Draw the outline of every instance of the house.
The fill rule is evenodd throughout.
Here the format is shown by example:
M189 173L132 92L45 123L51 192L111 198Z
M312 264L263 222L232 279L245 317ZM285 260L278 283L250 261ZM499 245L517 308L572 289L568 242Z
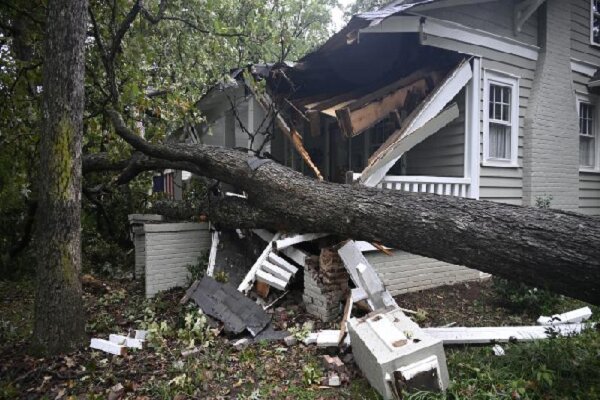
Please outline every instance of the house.
M597 96L600 80L600 0L407 0L394 2L379 10L355 15L347 25L318 49L292 65L252 67L252 82L238 70L229 83L211 91L199 104L208 119L195 138L198 142L248 148L265 154L297 170L335 182L352 182L394 190L423 192L531 206L549 203L551 207L600 216L600 146ZM397 250L392 258L382 253L368 253L368 259L393 294L479 278L480 272ZM254 89L253 80L266 82L266 94Z

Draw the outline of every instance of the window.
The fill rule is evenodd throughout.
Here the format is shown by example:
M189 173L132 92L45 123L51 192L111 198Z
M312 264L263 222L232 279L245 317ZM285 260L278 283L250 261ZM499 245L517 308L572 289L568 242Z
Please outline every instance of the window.
M579 121L579 157L580 169L585 170L594 170L598 169L597 152L598 154L597 126L598 120L596 106L589 101L580 99L578 103Z
M518 138L518 82L517 78L490 71L485 71L484 102L484 165L512 167L517 166Z
M591 5L590 28L590 37L591 43L596 45L600 45L600 0L591 0Z

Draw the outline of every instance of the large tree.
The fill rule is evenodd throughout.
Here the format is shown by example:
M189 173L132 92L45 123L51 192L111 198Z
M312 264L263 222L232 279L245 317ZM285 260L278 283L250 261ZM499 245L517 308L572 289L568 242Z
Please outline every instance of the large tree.
M271 160L254 169L247 153L239 150L203 145L171 144L162 145L148 143L130 130L117 112L111 111L111 117L118 134L136 149L151 157L146 159L135 158L130 161L128 171L169 167L189 170L201 175L229 183L248 194L247 200L231 197L210 201L210 219L218 225L231 228L263 227L290 232L328 232L346 238L379 242L394 248L452 263L463 265L506 278L530 284L600 305L600 218L556 210L527 207L452 197L378 189L355 185L345 185L314 180ZM127 162L117 165L123 169Z
M36 242L37 256L37 285L35 305L34 345L40 352L51 353L72 350L83 342L85 331L85 322L81 287L79 276L81 261L80 223L81 203L81 161L84 101L84 76L85 66L84 49L86 33L87 0L52 0L48 2L46 35L44 43L43 92L43 107L42 134L40 140L39 180Z

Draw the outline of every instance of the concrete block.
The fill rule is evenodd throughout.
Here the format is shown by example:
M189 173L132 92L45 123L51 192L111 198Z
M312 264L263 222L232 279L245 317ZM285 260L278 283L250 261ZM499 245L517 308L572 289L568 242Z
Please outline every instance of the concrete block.
M419 374L419 379L426 378L427 383L441 390L446 390L449 381L444 351L441 341L432 337L424 332L421 328L407 317L398 308L387 312L383 312L360 319L352 318L348 321L348 331L352 346L355 362L360 368L371 385L386 399L392 399L394 395L394 381L404 370L406 376L412 368L416 368L413 364L428 360L426 364L433 368L433 372L423 375Z

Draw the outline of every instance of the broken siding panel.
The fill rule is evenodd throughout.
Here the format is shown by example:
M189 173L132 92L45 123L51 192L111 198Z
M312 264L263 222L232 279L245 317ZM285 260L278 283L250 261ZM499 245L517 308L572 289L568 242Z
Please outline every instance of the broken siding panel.
M501 1L496 1L488 3L450 7L434 10L423 11L421 14L444 20L451 21L498 35L511 38L521 42L533 45L537 45L537 32L538 28L537 17L537 12L532 15L524 24L521 31L515 35L513 26L513 2Z
M380 278L385 284L387 290L394 296L403 293L421 290L442 285L453 284L466 281L479 280L481 275L479 271L451 264L409 253L401 251L394 251L392 257L380 252L374 252L366 253L365 256L377 273Z
M591 3L587 0L571 0L571 56L577 59L594 63L595 64L600 64L600 47L591 45L590 36L590 9Z
M464 88L459 95L455 97L452 101L457 103L459 107L459 117L448 125L406 153L406 175L429 176L460 177L464 177L464 154L465 132L465 111Z

